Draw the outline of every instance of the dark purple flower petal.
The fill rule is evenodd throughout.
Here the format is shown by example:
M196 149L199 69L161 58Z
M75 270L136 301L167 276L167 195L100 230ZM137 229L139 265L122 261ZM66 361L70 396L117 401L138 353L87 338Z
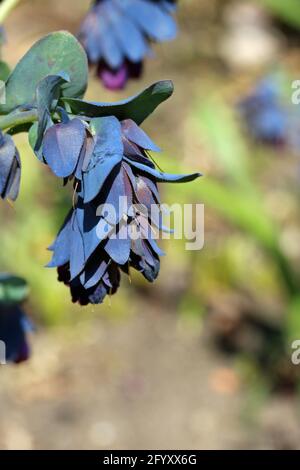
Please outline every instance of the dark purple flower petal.
M104 246L105 251L114 262L120 265L122 265L128 262L131 246L131 240L128 234L127 227L123 225L123 228L116 234L115 238L111 237ZM120 235L121 232L124 237L123 239Z
M72 226L72 220L73 210L71 210L66 218L62 227L55 241L52 246L47 249L53 251L53 256L51 262L48 263L47 267L58 267L63 265L67 263L70 259L71 236Z
M160 171L150 168L147 166L130 160L126 157L123 159L133 167L149 176L154 178L155 181L160 182L178 183L189 182L194 180L203 175L199 173L195 173L186 175L177 175L164 173Z
M3 199L9 198L12 200L16 200L19 192L21 173L21 163L19 154L16 148L12 138L8 134L4 134L0 133L0 194Z
M64 178L73 174L77 165L80 155L82 149L86 139L86 130L84 125L80 119L75 118L67 123L61 123L54 125L48 129L44 137L43 144L43 155L46 161L56 176Z
M128 119L121 122L122 130L124 136L130 141L134 143L138 146L144 149L156 152L160 152L162 150L157 146L156 146L144 131L131 119Z
M91 124L95 126L96 136L96 141L93 153L88 165L83 175L84 195L84 202L90 202L98 195L105 181L116 166L121 164L123 153L123 148L120 123L114 116L94 119Z

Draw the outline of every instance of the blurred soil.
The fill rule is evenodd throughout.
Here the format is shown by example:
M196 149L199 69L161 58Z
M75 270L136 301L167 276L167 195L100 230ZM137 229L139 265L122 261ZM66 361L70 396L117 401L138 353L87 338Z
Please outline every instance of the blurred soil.
M273 398L266 401L263 407L252 408L250 398L243 382L230 361L213 351L195 324L176 319L171 313L152 311L144 305L140 305L141 313L118 322L99 318L89 323L78 324L71 332L62 330L49 333L40 332L35 340L33 361L19 367L2 366L0 389L0 449L106 449L162 449L299 448L300 441L298 419L295 413L293 400Z

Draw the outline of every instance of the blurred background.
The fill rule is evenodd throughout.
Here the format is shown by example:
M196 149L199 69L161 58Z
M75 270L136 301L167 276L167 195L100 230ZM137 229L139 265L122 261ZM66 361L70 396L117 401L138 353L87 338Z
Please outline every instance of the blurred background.
M180 30L176 41L155 47L156 57L148 60L142 80L130 83L124 92L115 94L105 91L92 72L86 98L97 101L113 101L136 93L154 81L171 77L175 85L175 95L144 123L144 129L165 152L155 158L164 170L177 172L202 171L205 177L186 185L160 185L164 202L205 203L205 245L202 251L186 251L184 241L174 240L161 242L167 255L162 261L161 275L154 285L147 285L141 276L133 274L132 285L125 276L118 294L99 306L82 308L72 305L67 288L56 281L56 272L43 267L50 258L46 248L53 240L71 203L72 194L33 157L25 135L17 136L17 144L23 159L21 194L14 207L1 202L0 218L2 222L0 260L1 269L24 277L30 282L31 296L25 307L37 326L32 339L33 357L27 364L0 367L0 448L5 449L241 449L300 449L300 366L292 363L292 342L300 337L300 210L299 206L300 156L300 115L297 106L291 104L292 82L300 78L300 5L298 0L259 0L250 2L229 0L179 0L178 22ZM68 29L75 34L91 2L84 0L23 0L5 23L7 41L3 49L3 58L13 66L37 39L53 30Z

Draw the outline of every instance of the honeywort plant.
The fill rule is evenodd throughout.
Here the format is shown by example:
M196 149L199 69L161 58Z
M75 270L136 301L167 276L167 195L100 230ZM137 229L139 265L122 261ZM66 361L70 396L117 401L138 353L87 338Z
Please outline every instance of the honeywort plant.
M83 22L79 32L79 39L86 51L90 64L97 65L97 74L106 88L113 90L124 88L129 78L139 78L142 72L144 58L151 53L150 42L162 42L173 39L176 35L176 24L172 15L176 8L176 0L95 0L92 7Z
M139 126L157 107L173 93L172 81L163 81L156 83L132 98L111 104L105 103L87 102L82 99L87 86L88 69L86 56L78 41L68 32L55 32L38 41L19 62L6 81L6 103L0 106L0 129L7 132L1 135L0 160L1 197L15 199L18 195L21 172L21 161L12 136L20 132L27 132L30 144L37 158L51 169L66 184L72 180L74 190L73 205L56 239L50 248L54 252L49 266L58 268L58 279L70 287L72 300L84 305L101 303L106 295L115 293L119 287L121 270L129 275L130 268L138 270L149 281L153 282L159 272L161 251L148 227L151 223L150 217L141 210L132 210L133 206L138 204L146 208L154 204L160 204L157 182L185 182L194 180L200 174L179 175L167 174L157 169L147 152L160 150ZM116 217L112 220L105 208L105 202L116 208ZM133 225L144 235L136 239L128 235ZM158 230L162 229L160 218L155 223ZM127 202L119 209L120 198Z

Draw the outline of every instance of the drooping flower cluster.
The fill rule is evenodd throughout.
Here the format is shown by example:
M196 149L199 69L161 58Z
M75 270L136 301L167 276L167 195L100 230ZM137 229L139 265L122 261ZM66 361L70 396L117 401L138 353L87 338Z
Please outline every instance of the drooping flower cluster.
M157 186L157 182L180 182L191 181L199 176L199 173L188 175L173 175L159 172L148 156L146 151L158 151L159 149L133 120L127 119L120 121L113 116L92 119L82 143L83 153L78 153L79 145L74 152L73 166L66 171L59 171L60 176L69 177L71 173L75 175L75 187L78 193L78 199L75 206L69 213L54 243L50 248L53 252L53 257L49 266L58 268L59 279L70 287L72 299L84 305L89 303L96 304L101 303L107 294L114 294L119 287L121 270L129 275L130 268L138 270L148 281L153 282L158 275L160 266L159 256L163 254L156 242L154 232L162 229L159 211L152 210L160 204L159 194ZM57 174L58 170L45 151L48 146L46 133L44 148L44 157L51 168ZM55 165L59 164L56 158Z
M112 104L86 101L82 99L87 86L88 70L86 55L77 40L67 32L57 32L49 35L37 42L20 61L6 82L7 99L5 104L0 105L0 114L5 115L1 124L11 134L27 131L30 144L39 160L48 165L54 174L66 183L72 179L74 187L73 205L51 249L54 254L49 265L58 269L59 280L69 286L73 301L84 305L101 303L107 294L114 294L119 287L121 270L128 274L131 268L138 270L151 283L159 274L161 251L156 241L163 226L157 182L185 182L194 180L200 174L180 175L167 174L157 169L147 152L160 150L139 126L155 110L157 106L172 95L173 83L167 80L155 83L136 96ZM16 198L18 192L21 170L19 155L9 134L1 135L0 150L0 188L2 197ZM151 0L134 0L147 4Z
M142 72L144 58L150 54L150 41L163 42L173 39L176 35L176 24L172 15L176 7L176 0L96 0L83 22L79 34L79 39L86 51L90 64L96 64L98 77L108 89L115 90L124 88L129 78L139 78Z

